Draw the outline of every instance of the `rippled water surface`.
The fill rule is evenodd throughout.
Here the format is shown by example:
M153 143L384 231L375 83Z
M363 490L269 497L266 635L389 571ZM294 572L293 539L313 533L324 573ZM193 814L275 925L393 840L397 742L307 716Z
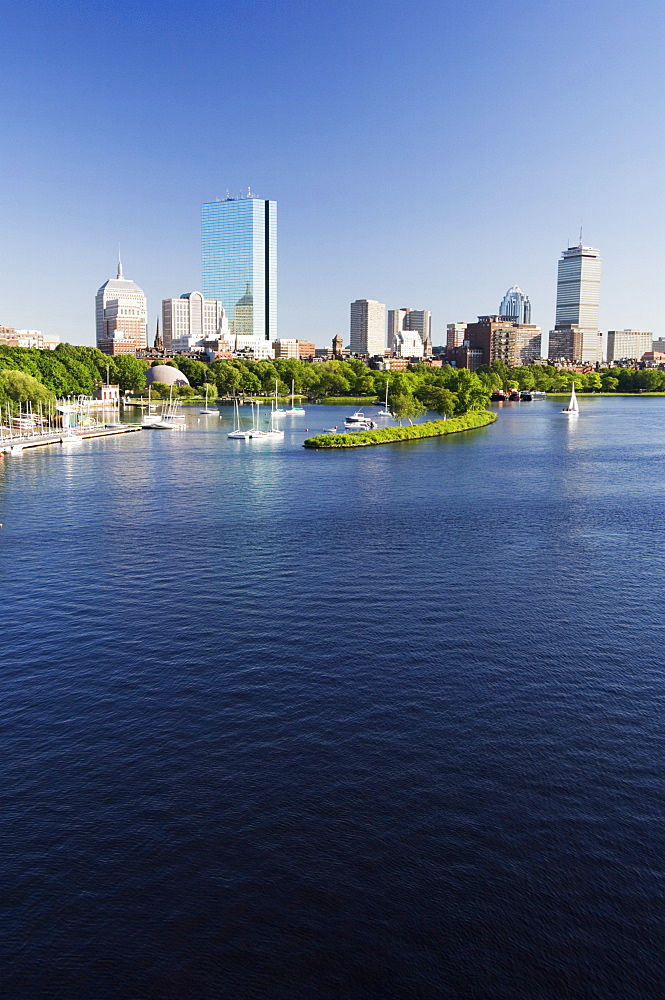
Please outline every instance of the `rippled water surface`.
M665 507L665 399L583 399L578 421L560 416L561 401L505 406L495 426L455 437L344 453L306 452L303 433L341 422L346 411L315 406L292 421L283 442L228 442L229 419L190 417L186 432L145 432L85 444L75 451L45 449L0 460L2 643L0 655L1 995L22 1000L404 998L640 1000L665 996L663 898L664 819L663 514Z

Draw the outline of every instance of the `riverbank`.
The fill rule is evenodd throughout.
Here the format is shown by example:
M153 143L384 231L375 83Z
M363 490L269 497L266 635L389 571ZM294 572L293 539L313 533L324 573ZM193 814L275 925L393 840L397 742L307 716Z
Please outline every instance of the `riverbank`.
M389 427L373 430L334 434L322 434L305 440L303 447L310 449L347 449L440 436L474 429L493 423L496 419L496 413L482 410L469 412L458 417L404 426Z

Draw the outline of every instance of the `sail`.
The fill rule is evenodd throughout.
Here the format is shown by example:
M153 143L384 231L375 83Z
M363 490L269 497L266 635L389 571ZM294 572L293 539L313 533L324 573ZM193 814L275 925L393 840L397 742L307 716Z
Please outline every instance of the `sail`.
M569 406L570 411L579 412L579 407L576 396L574 383L572 383L572 391Z

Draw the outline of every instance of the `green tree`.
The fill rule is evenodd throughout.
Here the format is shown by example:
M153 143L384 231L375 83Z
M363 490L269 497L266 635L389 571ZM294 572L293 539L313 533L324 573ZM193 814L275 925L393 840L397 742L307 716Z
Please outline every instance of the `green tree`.
M144 362L129 354L120 354L113 357L115 365L116 375L121 391L135 391L143 389L146 384L146 366Z
M9 406L13 411L20 404L30 402L34 405L41 403L46 405L53 404L55 400L54 394L32 376L18 370L4 369L0 371L0 406L5 407Z
M192 386L198 388L204 385L209 373L209 366L201 361L183 356L179 356L174 359L175 366L185 375Z

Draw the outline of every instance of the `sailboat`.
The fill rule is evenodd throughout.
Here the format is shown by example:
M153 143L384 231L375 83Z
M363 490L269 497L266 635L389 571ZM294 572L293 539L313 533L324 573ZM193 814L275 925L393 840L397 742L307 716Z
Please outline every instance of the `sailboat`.
M570 415L575 415L575 416L579 414L579 407L576 396L575 389L575 384L573 381L571 396L568 407L563 409L561 412Z
M276 414L280 415L286 412L284 409L278 406L278 380L275 380L275 399L273 408L272 412Z
M208 401L209 383L206 382L205 401L205 408L200 409L200 414L209 415L215 415L219 416L219 409L213 409L208 407Z
M295 394L294 391L294 380L292 380L291 403L291 407L285 411L288 414L304 415L306 413L305 409L301 406L295 406L294 403Z
M284 430L277 427L276 424L276 416L281 415L282 411L277 410L276 406L271 409L270 420L270 430L261 431L260 430L256 436L266 438L279 438L284 437ZM257 419L257 426L259 426L259 422Z
M388 381L386 381L386 386L384 408L379 410L377 415L382 416L392 416L391 412L388 405Z
M239 412L239 406L237 398L234 401L234 429L227 434L227 438L234 439L247 439L251 434L251 430L242 429L241 420ZM254 404L252 402L252 409Z

